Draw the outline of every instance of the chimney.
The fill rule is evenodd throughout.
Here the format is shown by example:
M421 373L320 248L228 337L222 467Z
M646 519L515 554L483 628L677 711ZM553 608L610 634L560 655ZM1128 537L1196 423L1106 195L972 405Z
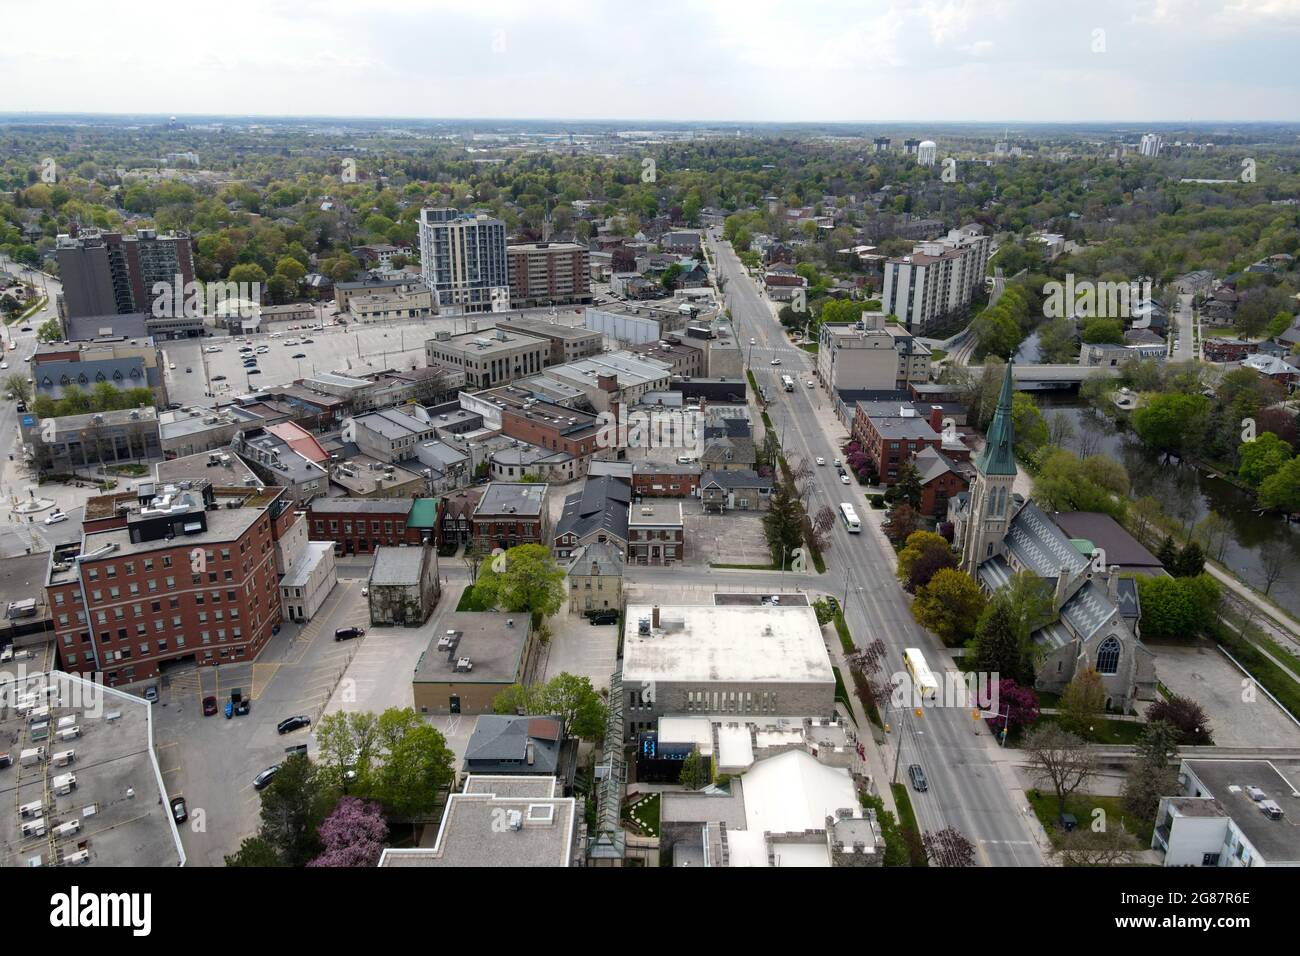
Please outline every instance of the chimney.
M658 605L654 605L652 611L652 627L656 629L660 628L660 609Z
M1112 603L1117 606L1119 602L1118 595L1119 572L1121 568L1119 565L1109 565L1107 575L1107 589L1109 597Z
M1053 603L1053 607L1054 611L1059 611L1067 599L1067 590L1070 583L1070 573L1068 567L1061 566L1057 578Z
M602 373L597 375L597 383L599 388L604 391L612 393L618 391L617 376L613 374Z
M943 431L943 410L941 405L931 405L928 420L930 425L934 431L942 435Z
M535 764L535 747L533 742L529 741L526 745L526 761L527 765L532 766Z

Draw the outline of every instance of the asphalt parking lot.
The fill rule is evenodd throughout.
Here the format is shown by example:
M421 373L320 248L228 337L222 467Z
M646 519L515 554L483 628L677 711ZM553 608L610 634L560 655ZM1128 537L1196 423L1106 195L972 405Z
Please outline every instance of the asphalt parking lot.
M1156 655L1156 672L1161 682L1173 692L1199 702L1210 720L1215 744L1227 747L1255 747L1266 741L1269 747L1300 746L1300 730L1269 697L1256 687L1253 701L1243 701L1243 674L1220 652L1215 648L1149 645Z
M368 622L368 612L357 581L340 581L313 620L304 626L286 623L256 661L174 671L164 679L155 713L157 749L168 794L186 796L192 820L180 829L187 855L195 865L222 866L225 855L235 852L243 838L252 835L258 827L261 800L251 784L254 775L285 757L285 747L310 741L310 731L301 730L282 737L275 726L286 717L302 714L317 720L364 641L334 642L334 628ZM253 700L249 715L225 719L224 704L235 687ZM204 718L201 701L209 695L218 697L219 714Z
M548 650L543 680L549 680L562 673L588 677L596 689L608 689L611 675L615 669L619 625L592 625L584 615L565 610L549 620L553 633Z
M691 509L684 517L687 544L685 564L705 566L712 564L769 565L772 560L762 524L763 511L745 512L735 511L720 515L700 513ZM698 508L698 502L691 502Z
M208 391L219 401L327 371L360 374L391 369L408 369L425 367L424 343L438 331L467 332L472 321L481 329L490 326L496 316L461 316L363 323L348 320L346 327L338 325L330 304L322 313L323 330L290 327L293 323L276 323L266 332L245 336L228 336L225 332L203 338L162 343L164 356L169 366L165 373L170 401L185 404L209 404ZM266 353L256 355L258 374L250 375L242 360L253 353L239 353L239 347L267 347ZM553 317L562 325L581 324L583 317L573 310L560 310ZM551 309L499 314L501 319L523 315L551 320ZM220 347L222 352L206 353L210 347ZM290 339L298 340L296 345L287 344Z

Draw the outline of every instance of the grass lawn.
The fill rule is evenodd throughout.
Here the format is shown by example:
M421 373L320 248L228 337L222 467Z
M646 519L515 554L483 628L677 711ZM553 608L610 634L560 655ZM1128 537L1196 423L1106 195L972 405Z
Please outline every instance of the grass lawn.
M773 571L781 571L780 566L775 564L740 564L720 563L710 562L710 567L716 569L756 570Z
M911 865L925 867L929 865L923 850L920 832L910 800L910 796L907 786L901 783L890 784L898 812L900 828L914 835L911 847Z
M1132 833L1143 848L1150 846L1153 821L1142 821L1133 817L1124 810L1121 797L1081 794L1076 792L1066 799L1066 812L1074 815L1080 828L1093 826L1095 809L1104 810L1106 825L1111 826L1121 823ZM1057 802L1054 792L1049 789L1029 790L1027 796L1034 811L1053 844L1057 845L1064 832L1057 823Z
M847 717L856 725L856 719L854 715L852 704L842 677L842 673L838 667L833 667L836 684L836 690L835 699L845 707Z
M651 793L625 808L625 817L630 820L639 831L648 836L658 836L660 828L660 818L661 798L659 793Z
M799 347L810 353L815 354L819 352L819 343L805 343Z
M1090 739L1092 743L1122 745L1131 745L1136 743L1146 725L1140 722L1111 720L1104 718L1100 718L1093 723L1094 731ZM1007 746L1017 747L1021 745L1026 728L1016 728L1008 739ZM1033 727L1049 724L1060 724L1062 717L1058 714L1041 715Z
M850 654L854 652L856 648L846 623L841 609L837 608L834 613L834 622L843 649L846 654Z

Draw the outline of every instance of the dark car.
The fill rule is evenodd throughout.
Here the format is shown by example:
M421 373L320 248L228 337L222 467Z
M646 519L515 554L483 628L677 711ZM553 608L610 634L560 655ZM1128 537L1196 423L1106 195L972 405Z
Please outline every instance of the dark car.
M185 822L188 818L187 806L183 797L177 796L170 801L170 805L175 822L179 824Z
M213 381L225 381L227 376L222 375L213 376Z
M314 339L310 338L304 338L302 341L303 344L310 344L314 343Z
M253 785L255 789L260 791L269 785L272 781L280 768L278 763L267 768L261 772L254 778Z
M309 717L301 715L297 715L283 720L277 725L277 730L279 734L286 734L301 728L310 726L311 722Z
M590 621L591 625L611 625L617 623L618 617L618 612L612 611L602 611L590 614Z
M211 716L217 714L218 711L217 700L215 696L208 696L203 699L202 706L203 716Z
M32 331L32 327L28 325L24 325L19 331L28 332Z
M245 698L235 702L235 714L238 716L248 715L251 708L251 702L249 698Z
M192 367L186 367L185 371L187 372L185 373L192 373Z
M307 357L304 353L297 353L292 356L293 359L303 359Z
M920 765L916 764L911 764L908 769L908 774L914 788L918 792L926 792L928 789L928 782L924 773Z
M335 636L335 641L340 641L359 637L365 634L364 628L356 627L345 627L336 629Z
M246 374L249 375L261 374L259 369L255 368L247 370Z
M173 411L181 409L183 407L182 403L176 402L172 402L167 405L167 409Z
M308 744L298 744L285 748L286 755L291 756L300 754L305 755L308 753Z

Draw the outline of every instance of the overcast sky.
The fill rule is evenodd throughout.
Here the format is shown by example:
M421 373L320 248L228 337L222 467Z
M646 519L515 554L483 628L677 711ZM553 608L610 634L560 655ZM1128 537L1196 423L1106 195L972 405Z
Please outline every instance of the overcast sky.
M0 0L0 17L12 28L0 52L0 109L17 111L196 113L287 115L788 121L1083 121L1300 120L1300 0L859 0L616 0L230 0L202 3L171 0L61 0L56 4Z

